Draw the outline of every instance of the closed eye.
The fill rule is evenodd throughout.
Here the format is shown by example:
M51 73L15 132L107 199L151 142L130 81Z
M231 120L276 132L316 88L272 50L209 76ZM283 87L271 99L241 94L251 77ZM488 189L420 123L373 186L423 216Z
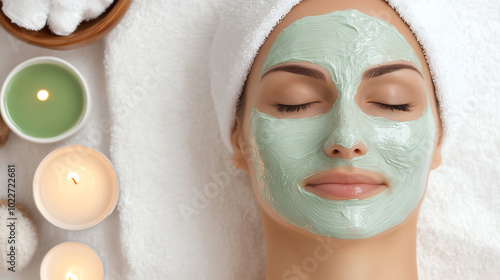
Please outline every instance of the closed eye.
M280 112L288 112L286 113L298 112L302 110L306 110L313 104L319 102L311 102L309 103L302 104L296 105L291 105L279 104L275 105L276 109Z
M402 111L407 112L411 111L411 107L409 104L405 104L391 105L382 103L374 102L370 102L381 108L385 110L396 111Z

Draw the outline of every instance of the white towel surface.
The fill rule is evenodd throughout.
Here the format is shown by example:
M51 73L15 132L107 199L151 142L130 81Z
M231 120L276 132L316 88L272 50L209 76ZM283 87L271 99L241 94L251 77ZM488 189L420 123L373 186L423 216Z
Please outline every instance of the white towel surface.
M110 152L121 182L121 192L118 208L120 212L120 226L123 248L130 270L129 279L259 279L263 272L262 237L257 210L250 187L244 175L230 166L230 158L220 139L216 118L209 93L208 51L219 16L232 1L206 1L202 0L178 1L166 1L154 0L147 3L135 0L120 25L105 38L105 62L112 120Z
M211 0L167 1L154 0L146 2L134 1L121 24L105 38L105 64L110 113L113 123L111 127L110 152L121 182L121 194L119 204L121 242L129 270L126 279L262 279L264 271L263 244L259 214L246 175L230 166L230 156L220 137L215 109L211 103L208 58L212 38L222 13L237 2L229 0ZM499 92L500 62L500 16L497 2L482 0L472 2L447 0L438 2L431 0L392 0L401 15L420 19L412 24L426 36L419 39L433 41L429 52L452 52L453 56L437 57L432 71L454 76L453 82L436 85L442 90L456 91L465 97L457 103L456 130L443 149L443 165L431 173L428 190L419 221L418 256L420 279L497 279L500 274L500 164Z

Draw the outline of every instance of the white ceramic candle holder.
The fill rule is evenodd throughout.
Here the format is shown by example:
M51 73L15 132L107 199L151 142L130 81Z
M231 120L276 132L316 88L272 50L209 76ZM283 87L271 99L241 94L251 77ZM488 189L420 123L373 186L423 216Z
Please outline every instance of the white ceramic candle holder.
M66 280L83 280L87 279L98 280L102 280L104 276L104 272L103 265L98 255L89 247L83 244L75 242L66 242L55 246L46 254L42 261L40 268L40 280L53 280L57 279Z
M119 192L118 180L111 162L101 153L91 148L79 145L70 145L54 150L43 159L36 170L33 181L33 193L36 206L43 216L52 224L65 230L83 230L97 225L112 213L117 203Z
M47 56L40 57L36 57L23 62L14 68L7 77L1 89L0 96L0 112L2 117L11 130L13 132L22 138L37 143L54 143L65 139L73 135L79 131L88 118L91 101L88 86L84 78L78 70L72 65L66 61L59 58ZM62 67L71 73L79 82L82 88L84 97L83 111L79 119L75 125L63 133L54 137L46 138L40 138L31 136L24 133L14 124L6 109L6 102L5 100L7 88L11 81L17 73L30 66L38 64L53 64Z

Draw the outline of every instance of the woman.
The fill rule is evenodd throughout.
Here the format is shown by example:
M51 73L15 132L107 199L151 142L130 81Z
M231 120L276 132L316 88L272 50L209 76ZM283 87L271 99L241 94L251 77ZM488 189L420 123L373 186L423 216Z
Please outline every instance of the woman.
M233 152L233 165L249 173L254 192L259 203L266 242L266 279L417 279L416 246L416 229L418 213L424 194L430 170L437 168L441 162L442 127L431 77L422 49L409 28L392 8L382 0L333 1L321 0L305 0L294 7L272 31L259 49L252 64L241 95L233 94L231 124L221 121L223 136ZM214 93L215 106L222 102Z

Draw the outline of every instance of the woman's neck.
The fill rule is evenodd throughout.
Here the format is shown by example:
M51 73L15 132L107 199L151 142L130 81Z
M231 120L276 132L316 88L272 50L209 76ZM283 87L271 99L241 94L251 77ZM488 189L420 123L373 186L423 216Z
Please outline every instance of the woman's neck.
M380 279L387 280L417 280L416 243L416 227L418 215L414 215L401 226L392 232L381 237L348 242L329 239L323 237L313 238L284 227L275 221L261 210L266 246L266 280L302 280L306 279L321 280L376 280Z

